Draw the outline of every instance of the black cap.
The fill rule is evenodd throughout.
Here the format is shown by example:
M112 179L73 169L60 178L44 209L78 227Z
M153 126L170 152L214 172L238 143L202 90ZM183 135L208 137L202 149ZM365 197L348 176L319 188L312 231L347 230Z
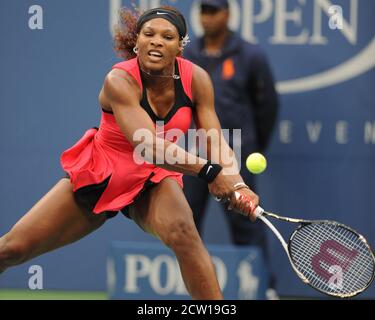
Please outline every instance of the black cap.
M201 6L210 6L219 9L227 9L229 6L228 0L201 0Z

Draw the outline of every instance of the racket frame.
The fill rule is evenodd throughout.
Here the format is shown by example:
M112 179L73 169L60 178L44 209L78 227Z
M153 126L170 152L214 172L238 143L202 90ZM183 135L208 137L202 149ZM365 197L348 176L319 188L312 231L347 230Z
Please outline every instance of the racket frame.
M348 226L338 222L329 220L311 220L297 219L278 215L274 213L268 212L259 206L258 206L255 211L257 218L267 225L273 232L279 240L286 253L291 264L292 268L302 281L306 284L318 291L330 296L338 297L343 298L348 298L353 297L366 290L370 286L374 279L375 275L375 271L373 269L372 277L365 287L361 289L348 294L336 293L329 293L318 288L312 285L308 279L298 270L291 256L290 251L291 242L298 231L307 225L312 224L332 224L337 226L342 227L357 235L360 241L362 241L369 251L375 264L375 258L374 253L365 237L352 228ZM273 224L267 218L268 216L281 221L295 223L300 225L293 231L289 237L288 242L286 242L284 238Z

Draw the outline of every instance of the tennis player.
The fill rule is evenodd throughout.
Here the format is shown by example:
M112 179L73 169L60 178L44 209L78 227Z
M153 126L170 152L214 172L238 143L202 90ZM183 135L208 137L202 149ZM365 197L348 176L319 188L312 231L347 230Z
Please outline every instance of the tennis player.
M254 219L253 211L258 204L258 196L249 189L238 174L226 174L227 162L211 161L210 155L220 151L228 151L235 162L234 155L221 134L221 129L214 107L213 89L209 76L204 70L181 57L187 34L185 18L173 7L162 7L146 11L139 18L126 9L121 11L120 23L115 36L116 50L128 60L115 65L106 77L99 98L103 113L99 129L95 128L89 129L77 143L61 155L61 164L67 176L60 180L26 215L21 218L9 232L0 238L0 272L42 254L71 243L99 228L108 219L113 217L120 211L133 220L145 231L152 234L175 252L187 290L193 299L221 299L222 295L211 259L196 229L191 210L182 192L182 174L188 174L205 180L212 196L230 199L230 206ZM175 144L176 139L166 139L170 130L177 129L187 133L194 115L200 128L205 130L216 129L219 137L207 139L208 161L189 154ZM171 152L176 160L172 163L156 161L161 156L167 159ZM139 139L140 134L150 132L151 139ZM235 189L242 194L244 200L238 200L234 195ZM142 156L145 162L138 163ZM161 129L159 122L164 122ZM252 206L247 203L252 200Z

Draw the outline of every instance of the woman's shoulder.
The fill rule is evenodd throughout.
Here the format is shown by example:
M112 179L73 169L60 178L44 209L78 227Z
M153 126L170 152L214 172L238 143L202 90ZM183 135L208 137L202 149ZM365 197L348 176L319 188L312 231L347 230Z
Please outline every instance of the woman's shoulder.
M194 63L193 62L191 67L192 77L192 81L199 83L210 81L211 78L210 77L207 71L200 66Z
M180 71L185 78L187 76L193 79L196 78L198 79L203 75L205 79L207 74L208 76L208 74L203 68L189 60L181 57L177 57L177 59L179 66Z
M210 75L207 73L208 72L198 65L193 63L192 66L192 94L195 98L195 102L202 97L206 98L210 96L213 91L213 87Z
M176 57L178 63L180 68L185 69L192 69L194 64L189 60L182 57Z
M127 60L120 62L117 63L112 66L112 69L121 69L128 72L131 72L138 68L138 62L136 58L132 58L134 59Z
M112 70L109 74L113 73L116 74L116 73L120 74L122 73L124 77L126 77L130 76L136 82L138 86L142 89L142 82L140 74L138 62L137 58L132 59L120 62L114 65L113 64Z
M103 87L100 94L101 99L103 99L108 102L110 100L122 100L124 99L129 100L130 96L135 96L138 100L141 91L137 82L129 73L119 68L115 68L110 71L105 77ZM105 105L109 103L105 103L101 105Z

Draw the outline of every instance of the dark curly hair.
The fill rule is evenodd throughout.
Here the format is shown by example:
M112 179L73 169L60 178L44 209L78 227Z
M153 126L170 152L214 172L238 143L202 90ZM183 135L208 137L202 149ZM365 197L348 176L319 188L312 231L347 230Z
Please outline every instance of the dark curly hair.
M124 7L119 10L119 19L118 23L115 27L114 34L114 48L118 56L128 60L137 57L133 50L136 45L137 35L137 21L141 13L137 9L134 11L128 8ZM183 17L183 15L175 8L171 6L161 6L161 8L170 10L174 12L179 16Z

